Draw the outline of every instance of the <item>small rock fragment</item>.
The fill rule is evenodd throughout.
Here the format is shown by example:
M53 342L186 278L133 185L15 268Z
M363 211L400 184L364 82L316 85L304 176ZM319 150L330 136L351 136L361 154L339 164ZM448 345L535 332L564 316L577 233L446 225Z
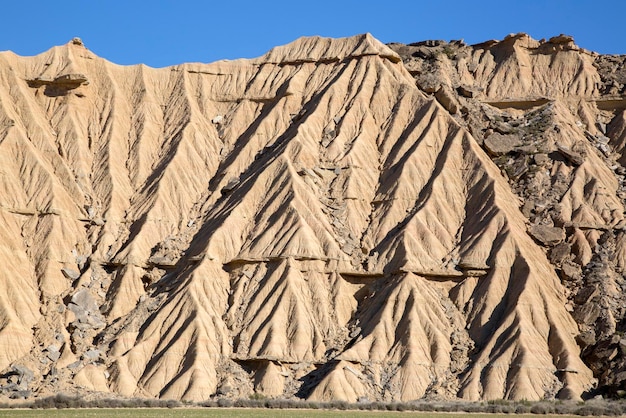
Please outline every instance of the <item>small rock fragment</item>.
M54 344L52 344L46 348L46 355L49 360L53 361L57 361L60 357L61 354L58 346Z
M499 156L504 155L512 151L517 147L522 145L522 142L520 138L514 135L505 135L495 132L484 140L484 145L486 149L491 155L495 156Z
M577 295L574 298L574 302L577 304L581 305L586 303L598 293L598 290L596 286L587 286L579 291Z
M469 87L464 86L460 86L457 88L457 92L463 97L468 98L473 98L474 96L474 91L469 88Z
M96 349L91 349L84 353L85 360L86 359L90 361L93 361L97 360L100 356L101 353L100 350Z
M568 161L572 164L578 166L584 163L585 159L584 156L579 153L569 149L568 147L557 145L557 149L562 156Z
M533 156L533 159L536 165L541 165L539 166L547 165L550 161L550 160L547 154L543 153L538 153Z
M596 343L596 339L595 334L592 330L587 330L580 333L580 334L575 337L577 343L583 348L593 345Z
M85 266L88 260L88 257L84 255L81 255L76 257L76 262L80 270L84 269Z
M526 218L530 218L535 208L535 203L532 199L529 199L525 200L522 206L521 210L523 214Z
M80 276L80 272L70 268L62 268L61 270L64 276L69 279L74 280L78 279Z
M232 177L228 182L221 190L222 193L229 192L233 190L240 182L240 181L239 177Z
M453 94L447 86L441 86L434 95L439 102L446 110L452 114L456 114L459 108L458 103Z
M9 396L10 399L25 399L29 398L32 394L33 393L29 390L19 390L11 393Z
M25 366L17 364L12 366L11 374L17 375L17 388L20 390L27 390L30 382L34 380L34 373L30 369Z
M176 264L176 260L173 259L167 256L151 256L148 261L151 264L162 267L174 267Z
M67 368L71 370L75 370L82 366L82 362L80 361L75 361L67 366Z
M514 127L509 123L500 121L496 123L493 128L495 131L503 135L512 133L514 131Z
M565 239L565 231L561 228L557 227L553 227L545 225L533 225L529 230L530 235L536 240L544 245L548 246L552 246L557 244L561 242Z
M553 248L550 252L550 260L553 264L558 265L564 262L564 260L572 253L571 245L567 243L560 243Z

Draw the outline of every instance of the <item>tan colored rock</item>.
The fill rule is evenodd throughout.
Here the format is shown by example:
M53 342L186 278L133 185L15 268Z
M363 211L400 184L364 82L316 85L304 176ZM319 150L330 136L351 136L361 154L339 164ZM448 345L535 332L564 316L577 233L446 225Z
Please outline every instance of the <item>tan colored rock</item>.
M285 388L285 377L281 367L277 365L273 362L269 361L262 367L257 370L255 374L255 390L260 393L266 396L279 397L283 395Z
M333 369L325 379L317 385L313 391L309 396L309 400L321 402L326 402L338 399L353 403L363 396L367 393L363 383L354 368L349 362L341 361L335 365Z
M539 50L539 43L524 34L470 48L455 44L455 68L450 57L437 56L443 78L433 99L420 90L398 54L368 34L344 39L302 38L255 59L181 65L163 69L117 66L97 57L75 41L32 58L0 52L0 221L0 258L6 263L0 281L0 370L22 362L33 369L41 391L89 390L126 396L202 401L214 396L248 396L255 391L274 397L302 395L314 400L412 400L430 396L472 399L541 399L561 394L575 399L593 386L593 372L583 363L574 337L580 330L567 308L564 287L543 249L528 236L520 200L499 168L460 121L472 99L484 100L488 108L536 106L538 98L557 98L543 114L523 116L535 124L527 128L510 117L498 130L526 129L525 148L501 147L494 132L484 145L499 153L529 153L545 145L547 156L560 145L572 149L583 130L562 97L572 94L588 99L596 93L597 75L589 57L571 49ZM533 174L538 185L546 178L562 178L558 215L579 266L590 262L601 237L598 231L624 221L616 191L621 185L595 148L586 144L584 161L577 165L555 160L550 173ZM58 361L66 366L56 383L40 378L51 370L38 360L54 342L57 331L64 341ZM540 200L527 213L556 212ZM77 255L84 257L77 284L67 278L76 276ZM56 80L67 84L63 92L48 89ZM468 88L461 98L447 85ZM325 374L309 379L317 365ZM453 83L453 68L463 73ZM532 77L535 67L547 68Z
M575 45L571 36L562 35L537 42L525 34L513 34L504 39L455 49L453 59L448 60L421 53L417 44L390 46L399 52L418 84L466 86L477 94L471 99L460 96L465 110L456 120L474 134L499 168L519 200L519 206L529 225L556 225L560 228L550 237L547 230L530 232L549 246L562 242L549 251L551 267L559 271L567 300L566 306L583 332L592 331L593 338L585 339L583 359L594 371L604 392L615 394L624 383L626 359L616 354L616 323L625 320L623 290L624 242L623 235L626 191L624 173L624 90L626 75L623 57L591 53ZM487 140L494 131L502 135L515 133L524 144L508 150L507 157L488 150L494 146ZM579 306L574 300L583 288L599 283L601 290L588 302ZM561 396L573 396L572 390L554 384L549 391ZM571 381L571 370L563 369L558 372L562 381ZM449 253L452 262L456 254ZM488 394L479 386L480 393Z
M459 106L457 101L454 97L451 90L446 86L442 86L435 92L435 96L441 105L452 114L456 114L458 112Z
M538 241L542 244L548 246L553 246L563 241L566 237L565 231L561 228L557 227L553 227L545 225L534 225L529 228L529 233L534 239Z
M513 151L516 148L522 145L524 143L517 136L513 135L503 135L499 133L495 132L487 137L483 142L486 150L493 156L501 156Z
M568 161L577 166L583 164L584 160L584 156L575 151L563 146L558 145L558 150Z

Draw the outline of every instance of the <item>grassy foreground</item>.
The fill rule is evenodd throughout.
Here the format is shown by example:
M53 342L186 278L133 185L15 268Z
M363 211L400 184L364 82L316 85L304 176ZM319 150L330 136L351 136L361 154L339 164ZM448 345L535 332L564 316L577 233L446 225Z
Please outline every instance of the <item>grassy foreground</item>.
M112 417L116 418L167 417L181 418L212 417L379 417L452 418L486 418L510 417L516 414L531 414L549 416L626 416L626 400L614 400L594 399L583 402L548 400L534 402L497 400L485 402L456 402L452 401L430 402L381 403L377 402L352 404L344 402L318 403L284 399L240 399L235 401L227 399L210 400L200 403L183 403L172 400L144 399L87 399L60 394L54 396L22 402L0 403L0 417L44 417L48 418L61 417Z
M511 415L501 414L489 414L445 413L411 412L356 411L325 411L307 410L247 409L211 408L193 409L189 408L171 409L151 408L153 409L73 409L51 410L0 410L0 417L31 418L77 418L81 417L116 418L154 418L161 417L184 418L210 418L214 417L237 418L249 418L253 417L266 418L280 417L299 418L315 418L319 417L338 418L350 418L354 417L373 418L381 417L386 418L398 417L407 418L413 417L418 418L496 418L511 417ZM562 418L567 416L558 415Z

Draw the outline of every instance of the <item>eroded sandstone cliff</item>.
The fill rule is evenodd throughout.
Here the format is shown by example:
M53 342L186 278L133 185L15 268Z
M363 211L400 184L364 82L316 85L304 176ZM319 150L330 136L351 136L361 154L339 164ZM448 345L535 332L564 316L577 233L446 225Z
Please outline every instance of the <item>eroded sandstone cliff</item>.
M5 397L45 396L58 391L201 401L214 396L247 397L253 393L318 400L409 400L423 398L506 399L577 398L600 386L615 389L626 379L606 371L623 366L623 269L626 258L622 153L626 139L621 57L604 57L579 49L568 36L541 42L519 35L470 47L459 42L385 46L367 34L345 39L303 38L254 59L158 68L117 66L92 54L78 39L32 58L0 53L1 254L5 267L0 274L0 386Z
M473 136L498 166L514 192L522 200L521 211L529 222L528 233L545 251L565 290L568 301L567 308L577 322L580 332L576 337L583 359L598 379L597 391L613 396L626 394L626 341L621 337L626 329L624 317L626 313L624 269L625 265L624 202L626 195L624 156L626 93L625 56L601 55L579 48L570 36L562 35L546 40L537 41L524 34L517 34L498 41L469 46L461 42L428 41L409 45L393 44L392 48L400 53L421 90L436 97Z

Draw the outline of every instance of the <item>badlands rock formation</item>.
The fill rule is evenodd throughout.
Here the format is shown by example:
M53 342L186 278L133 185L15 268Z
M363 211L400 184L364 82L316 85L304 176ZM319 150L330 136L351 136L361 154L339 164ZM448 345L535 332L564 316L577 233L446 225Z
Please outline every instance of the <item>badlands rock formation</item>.
M368 34L345 39L303 38L256 59L182 65L160 69L118 66L94 55L77 39L33 58L0 52L0 247L4 268L0 274L0 387L4 397L31 398L59 392L199 401L215 397L247 397L254 394L315 400L364 400L405 401L424 398L505 399L579 398L598 389L618 391L626 380L622 270L626 265L624 222L626 124L623 59L584 52L566 35L539 42L521 34L478 45L434 41L418 44L385 46Z
M468 129L500 169L513 191L522 200L520 210L528 220L528 234L543 248L554 270L558 273L568 301L566 307L579 326L576 340L582 351L582 358L598 380L597 391L613 396L626 396L626 339L621 338L626 328L626 311L624 269L626 265L625 202L626 197L625 162L626 57L601 55L578 48L570 36L561 35L548 40L536 41L524 34L516 34L504 39L471 46L458 42L429 41L410 45L395 44L391 47L402 55L407 69L413 74L419 87L436 98L452 114L456 121Z

